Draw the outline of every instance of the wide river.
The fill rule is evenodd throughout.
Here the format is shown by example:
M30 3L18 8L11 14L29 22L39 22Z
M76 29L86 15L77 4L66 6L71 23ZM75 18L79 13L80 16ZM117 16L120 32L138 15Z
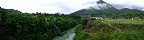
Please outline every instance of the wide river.
M76 27L75 27L73 28L72 28L66 31L68 33L66 33L62 36L58 36L53 39L54 40L73 40L73 38L75 35L74 30L75 32Z

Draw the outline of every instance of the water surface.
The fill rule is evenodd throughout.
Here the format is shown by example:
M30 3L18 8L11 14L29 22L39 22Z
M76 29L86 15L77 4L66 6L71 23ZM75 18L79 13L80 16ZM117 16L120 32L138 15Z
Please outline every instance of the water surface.
M54 40L73 40L73 38L75 35L74 30L75 32L76 27L75 27L73 28L72 28L66 31L68 33L66 33L62 36L58 36L53 39Z

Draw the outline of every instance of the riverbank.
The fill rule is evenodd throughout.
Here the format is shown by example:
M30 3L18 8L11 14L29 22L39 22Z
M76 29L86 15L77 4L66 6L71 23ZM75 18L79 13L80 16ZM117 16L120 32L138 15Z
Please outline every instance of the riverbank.
M73 38L75 35L74 30L75 32L76 27L72 28L68 30L67 30L65 34L61 36L57 36L54 38L52 39L55 40L73 40Z

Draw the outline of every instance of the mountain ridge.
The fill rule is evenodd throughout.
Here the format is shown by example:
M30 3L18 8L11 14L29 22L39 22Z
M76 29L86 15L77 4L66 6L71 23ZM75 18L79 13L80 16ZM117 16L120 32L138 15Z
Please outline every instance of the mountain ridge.
M95 7L89 7L88 9L84 9L77 11L73 13L71 14L73 15L86 17L84 16L101 16L105 14L100 11L107 11L114 10L119 10L117 9L110 4L103 1L104 0L100 0L96 2L97 6L97 8ZM106 13L107 12L105 12L105 13Z
M135 14L140 12L143 13L143 11L135 9L131 9L127 8L119 9L115 8L115 7L108 3L103 1L104 0L101 0L96 2L98 5L100 5L106 4L108 6L102 7L104 6L97 6L100 8L98 9L95 8L91 7L93 8L79 10L73 13L70 13L73 15L85 17L91 16L92 17L104 17L102 16L111 17L109 18L120 15L121 17L123 14L127 14L128 12L128 14L132 12ZM106 8L105 9L105 7L106 7ZM132 14L132 16L133 16L133 15ZM137 16L138 16L138 15L137 14Z

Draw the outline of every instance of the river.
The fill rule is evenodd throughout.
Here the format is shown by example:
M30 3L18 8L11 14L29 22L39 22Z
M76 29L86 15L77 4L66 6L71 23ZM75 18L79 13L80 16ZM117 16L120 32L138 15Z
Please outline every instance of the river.
M74 30L75 32L76 27L72 28L66 31L68 33L63 34L65 35L55 37L53 40L73 40L73 38L75 35Z

